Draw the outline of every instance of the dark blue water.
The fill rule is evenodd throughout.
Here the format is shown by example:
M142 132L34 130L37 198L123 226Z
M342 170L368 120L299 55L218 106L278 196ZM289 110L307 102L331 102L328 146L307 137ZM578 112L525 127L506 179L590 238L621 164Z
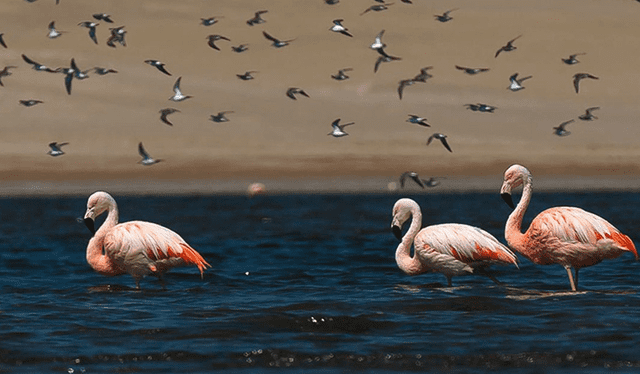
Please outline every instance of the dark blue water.
M166 197L115 197L119 204L121 221L140 219L160 223L179 233L213 265L201 281L196 268L179 268L166 275L167 290L153 277L143 279L139 293L130 275L108 278L95 273L84 260L90 233L77 219L84 214L87 198L0 198L0 372L62 372L69 373L132 372L153 373L231 371L251 373L274 372L272 368L294 372L384 372L413 371L553 373L604 372L637 372L640 368L640 328L639 265L630 254L580 271L581 293L569 293L566 273L561 266L536 266L522 258L520 268L496 267L493 274L509 287L500 287L483 276L456 277L452 288L446 287L446 278L438 273L407 277L397 268L393 257L397 242L390 231L391 209L399 195L296 195L249 198L236 196ZM423 207L424 225L454 221L483 227L504 242L503 226L509 211L497 194L420 195L412 197ZM607 218L640 245L639 193L547 194L536 193L526 219L548 207L558 205L579 206Z

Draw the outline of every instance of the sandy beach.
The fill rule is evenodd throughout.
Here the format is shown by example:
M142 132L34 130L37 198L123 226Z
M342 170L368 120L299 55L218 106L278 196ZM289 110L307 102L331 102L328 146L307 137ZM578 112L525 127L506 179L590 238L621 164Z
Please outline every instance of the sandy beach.
M636 74L640 28L640 4L634 1L510 1L506 0L397 2L384 11L361 13L375 2L360 0L328 5L323 1L193 0L108 0L102 1L42 0L32 3L14 0L0 8L0 23L7 48L0 48L0 66L18 66L2 79L0 110L2 129L0 136L1 195L82 194L91 189L110 189L125 193L240 193L252 182L264 182L270 191L291 192L330 191L386 191L403 171L414 170L424 177L444 177L442 185L432 191L498 190L504 170L514 162L527 166L536 177L537 187L550 190L635 190L640 178L640 137L638 97L640 74ZM71 96L64 91L64 75L35 71L21 59L22 54L51 68L68 67L72 57L81 70L103 67L119 71L102 77L90 71L88 80L74 80ZM373 65L379 55L368 47L383 28L386 52L403 60L383 63L375 74ZM96 45L78 24L101 12L111 14L113 25L98 20ZM398 81L414 77L425 66L431 66L432 79L406 87L401 101L397 96ZM125 26L127 47L106 45L110 27ZM328 136L332 120L355 123L341 139ZM524 84L526 89L514 93L508 90L510 74L533 75ZM138 142L162 162L148 167L139 165ZM182 76L182 91L193 98L177 103L169 101L176 78ZM426 147L427 138L436 131L447 135L452 154L436 142ZM294 39L288 47L274 49L262 35L263 31L282 39ZM69 142L62 157L47 156L49 142ZM329 31L333 19L343 19L353 38ZM464 107L472 102L497 106L495 113L474 112ZM574 91L572 76L583 71L600 78L582 80L579 94ZM310 96L293 101L284 94L289 87L302 87ZM169 117L174 126L162 124L158 110L169 107L181 110ZM246 21L262 8L268 10L263 24L248 26ZM430 129L406 122L409 113L427 117ZM572 119L569 136L554 136L553 127ZM232 40L216 42L220 52L207 46L207 35L220 34ZM143 62L153 58L165 62L170 77ZM494 56L499 47L519 35L515 50ZM593 121L578 120L586 107L600 106ZM57 39L47 39L47 26L52 20L63 34ZM456 69L456 65L491 69L473 76ZM230 123L213 123L208 116L227 110ZM349 80L337 81L330 77L342 68L351 68ZM451 22L437 22L434 16L454 7ZM565 65L560 59L579 52L579 64ZM18 104L18 100L39 99L45 103L28 108ZM243 82L235 75L255 70L255 79ZM200 18L221 17L213 26L200 25ZM248 43L249 51L235 54L230 47Z

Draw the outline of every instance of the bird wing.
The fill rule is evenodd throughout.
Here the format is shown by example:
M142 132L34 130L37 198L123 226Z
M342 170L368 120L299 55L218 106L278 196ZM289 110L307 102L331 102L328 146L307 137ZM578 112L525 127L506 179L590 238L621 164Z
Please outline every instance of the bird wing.
M90 27L89 31L89 35L92 40L95 44L99 44L98 43L96 35L96 28L94 27Z
M72 84L72 80L74 75L72 73L70 74L66 74L65 79L65 86L66 90L69 95L71 94Z
M435 251L442 254L450 256L457 260L467 264L493 262L517 265L517 259L513 252L502 244L489 233L479 228L462 224L441 224L427 227L419 232L415 239L415 245L416 251Z
M270 35L265 31L263 31L263 34L265 38L274 42L279 42L279 40L275 38Z
M146 274L150 272L162 272L169 267L185 264L192 264L197 266L202 276L204 270L210 266L203 257L184 241L178 234L167 228L153 223L140 221L132 221L116 225L105 237L104 244L105 253L119 265L130 272Z
M1 32L0 35L0 45L1 45L5 48L7 48L7 46L3 38L3 34Z
M335 120L334 120L331 125L334 130L336 129L339 130L340 128L340 126L338 125L341 119L339 118Z
M181 77L179 77L174 84L173 89L173 91L177 94L181 94L180 87Z
M579 83L581 78L578 76L574 76L573 82L576 93L579 93Z
M378 70L380 65L385 58L382 56L380 56L376 61L375 65L374 66L374 72L375 74Z
M504 46L502 47L496 52L494 57L497 57L504 49L505 51L505 47Z
M139 155L146 159L150 158L150 156L146 151L143 146L142 142L139 142L138 149Z
M48 29L50 30L54 30L55 28L55 21L51 21L49 25L48 24Z
M39 64L35 62L26 56L27 55L22 54L22 56L23 60L29 64L34 65L39 65Z
M440 139L445 148L450 152L452 152L452 150L448 144L448 142L447 142L445 137L440 137Z
M169 76L171 76L171 74L165 69L164 64L158 64L157 66L156 64L157 69L162 72Z

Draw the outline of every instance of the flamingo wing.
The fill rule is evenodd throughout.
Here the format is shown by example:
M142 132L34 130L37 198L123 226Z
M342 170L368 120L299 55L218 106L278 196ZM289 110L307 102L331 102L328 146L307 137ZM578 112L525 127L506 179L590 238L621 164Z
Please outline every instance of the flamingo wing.
M555 245L549 245L548 248L554 249L558 252L564 252L562 255L570 258L594 256L599 259L608 258L607 252L611 253L611 258L617 257L621 251L630 251L638 258L637 250L629 237L623 234L606 220L594 214L575 207L554 207L546 210L539 214L532 222L526 234L531 238L541 240L545 238L552 241L556 239L560 242ZM570 250L575 247L575 251Z
M427 227L420 232L415 240L416 250L418 251L426 245L432 250L471 266L484 263L494 263L513 264L517 265L517 258L510 250L489 233L479 228L462 224L441 224Z
M153 223L138 221L132 221L117 225L105 237L104 246L105 252L118 264L132 274L141 275L165 271L172 267L188 264L196 265L202 275L205 268L210 266L199 253L186 243L178 234L167 228Z

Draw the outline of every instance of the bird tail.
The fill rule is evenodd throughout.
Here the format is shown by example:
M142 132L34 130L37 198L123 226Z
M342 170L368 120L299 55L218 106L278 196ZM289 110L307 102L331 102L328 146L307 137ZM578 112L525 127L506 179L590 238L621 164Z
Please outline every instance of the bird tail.
M206 268L211 266L197 251L185 243L181 243L180 245L183 251L179 256L184 260L186 264L192 264L197 266L201 274L201 278L203 278L203 273Z

